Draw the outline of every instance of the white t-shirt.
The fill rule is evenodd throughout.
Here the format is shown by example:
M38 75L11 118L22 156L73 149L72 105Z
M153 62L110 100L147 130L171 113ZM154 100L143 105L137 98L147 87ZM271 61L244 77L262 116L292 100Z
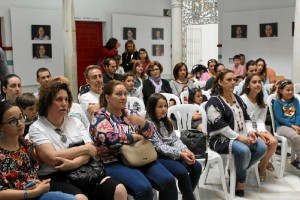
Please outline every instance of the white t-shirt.
M41 117L31 125L29 131L28 136L29 134L29 139L33 142L34 146L39 146L39 145L51 143L57 151L68 149L70 144L73 143L79 142L83 140L85 143L92 142L89 133L80 120L74 117L64 116L64 121L61 127L56 127L49 122L45 117ZM40 166L39 175L46 175L52 173L56 171L53 167L41 162ZM60 135L53 129L60 128L63 132L67 139L66 143L63 143L60 139Z
M91 91L90 91L86 93L81 95L79 98L79 102L81 106L85 112L87 117L88 117L89 121L91 121L92 117L87 111L87 110L89 103L94 103L98 104L99 102L99 100L100 94L97 94Z
M73 101L72 106L68 114L68 116L70 116L78 118L84 125L87 130L89 129L90 122L89 121L86 115L86 114L81 106L77 103L74 103Z

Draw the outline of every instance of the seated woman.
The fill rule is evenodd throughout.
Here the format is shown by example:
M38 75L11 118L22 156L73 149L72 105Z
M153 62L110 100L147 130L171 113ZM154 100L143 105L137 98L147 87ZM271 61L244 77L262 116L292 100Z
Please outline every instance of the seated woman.
M190 104L195 104L200 106L203 101L203 97L201 89L197 88L191 88L193 89L189 89L188 102ZM193 112L191 128L193 129L202 130L202 114L199 112L195 112L194 114Z
M167 99L162 94L154 93L149 97L147 107L147 113L149 117L155 126L155 131L153 135L150 140L152 142L159 154L158 161L160 163L168 169L178 180L178 186L181 192L184 199L195 200L193 192L198 183L202 170L200 163L195 160L195 156L181 141L176 135L174 130L172 124L171 120L167 116L168 108Z
M120 146L127 144L131 144L144 138L149 138L153 135L154 129L152 124L131 110L125 109L127 99L125 86L119 81L114 80L109 82L104 86L103 91L100 97L101 104L103 107L95 114L90 127L90 133L95 143L102 148L98 152L101 156L101 158L105 165L107 174L124 184L129 193L136 199L143 200L153 200L152 187L160 191L159 199L164 200L170 199L174 200L178 200L178 195L175 180L172 174L163 166L159 162L155 161L145 166L135 168L125 166L120 158Z
M172 90L168 81L169 80L163 79L161 77L161 73L163 72L163 68L161 64L157 61L152 61L148 66L147 71L148 79L145 80L143 84L142 92L143 92L144 101L145 105L147 105L147 101L149 96L153 93L172 93Z
M208 119L207 128L209 136L209 141L210 148L220 153L232 153L235 157L235 161L237 177L236 188L236 195L241 197L244 196L244 190L247 172L248 168L260 160L266 152L267 148L263 141L259 138L257 138L255 129L253 129L251 121L246 111L246 107L241 98L233 93L235 82L235 75L232 70L228 70L220 73L217 77L213 85L212 90L213 94L208 101L205 107Z
M105 199L109 200L116 199L120 199L125 200L127 197L127 193L123 185L113 179L106 177L98 183L85 186L80 188L69 182L64 179L64 175L65 171L73 170L88 162L92 158L96 157L96 149L89 135L89 133L80 120L74 117L68 116L68 112L72 104L72 95L67 85L68 84L52 81L41 86L38 105L39 119L30 126L29 133L30 138L36 147L38 156L42 163L40 168L39 175L42 179L51 178L52 182L50 191L54 191L58 190L75 195L77 199L83 200L92 199ZM73 144L84 141L84 145L68 148Z
M206 81L217 74L216 73L214 70L215 66L219 64L218 63L216 59L210 59L209 61L208 59L207 66L208 71L203 73L203 75L201 77L201 81Z
M31 142L22 137L25 126L25 119L19 107L13 103L8 101L2 101L0 104L0 129L1 133L0 148L0 153L1 157L0 162L0 199L7 199L11 200L18 199L58 200L75 200L75 196L59 192L48 192L52 183L50 179L38 180L37 173L39 169L39 165L35 150ZM34 184L30 187L27 183Z
M260 58L259 58L255 61L256 63L258 72L261 76L262 80L264 84L275 84L276 82L276 74L274 70L272 68L268 67L264 59Z
M276 126L277 134L285 137L291 141L292 147L297 158L290 163L297 169L300 170L300 108L298 99L294 95L294 86L291 80L283 80L279 82L277 90L276 98L277 98L274 102L273 107L275 115Z
M173 71L174 80L172 80L171 79L170 84L172 91L172 93L179 97L180 99L180 96L181 92L188 89L193 87L193 82L189 79L187 78L188 72L187 65L181 62L182 63L177 63L174 68Z
M15 102L16 98L22 93L22 84L21 79L18 75L14 74L7 74L9 75L5 76L1 82L1 94L4 100L8 100L10 101Z
M252 122L253 126L257 131L256 136L262 139L262 141L266 144L268 149L266 154L260 162L259 167L260 181L264 182L265 180L267 167L272 170L272 165L269 161L276 150L277 144L277 140L268 130L267 132L265 124L267 113L267 107L264 101L264 97L262 89L262 84L260 76L257 74L252 75L248 75L246 79L241 93L241 97L247 107L247 112L249 115Z

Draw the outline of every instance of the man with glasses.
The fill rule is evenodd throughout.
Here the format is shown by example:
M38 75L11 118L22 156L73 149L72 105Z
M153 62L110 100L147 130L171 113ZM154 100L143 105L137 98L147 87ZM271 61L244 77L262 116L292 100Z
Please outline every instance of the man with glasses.
M91 65L87 66L85 71L84 74L86 81L90 86L90 91L79 96L79 102L85 112L90 122L93 115L100 107L99 102L99 98L102 92L103 82L103 78L102 73L99 66L95 65Z
M122 81L122 77L123 78L121 74L117 74L116 72L117 68L116 60L112 58L107 58L109 59L106 59L104 63L106 71L103 75L103 83L105 84L110 81L113 80L117 80Z

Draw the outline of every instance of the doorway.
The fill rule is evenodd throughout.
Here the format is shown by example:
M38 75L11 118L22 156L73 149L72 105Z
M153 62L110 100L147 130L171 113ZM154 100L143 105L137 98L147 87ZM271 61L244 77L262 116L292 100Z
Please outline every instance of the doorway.
M95 65L97 61L99 58L101 50L103 46L102 22L75 21L76 27L76 41L77 47L76 45L77 51L77 74L78 88L82 85L86 83L84 75L85 68L89 65Z

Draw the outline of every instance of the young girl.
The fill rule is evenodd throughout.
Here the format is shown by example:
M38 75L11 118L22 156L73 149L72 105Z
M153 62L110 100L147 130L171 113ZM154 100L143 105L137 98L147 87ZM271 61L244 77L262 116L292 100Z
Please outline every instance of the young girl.
M170 171L178 180L178 186L181 192L184 199L195 200L193 192L199 180L202 169L200 163L195 160L195 156L181 141L176 135L173 129L172 123L167 116L168 107L167 100L164 96L158 93L154 93L149 97L147 107L147 114L155 126L155 130L153 135L150 140L153 144L158 152L158 161Z
M207 81L209 78L214 76L215 75L214 68L218 63L216 59L210 59L209 61L208 59L207 66L208 71L202 74L201 79L201 81Z
M300 171L300 108L298 99L294 97L294 90L293 83L289 80L282 80L279 84L277 91L277 98L274 102L273 107L275 115L276 126L277 134L283 136L287 138L291 141L294 151L297 156L295 160L290 163Z
M50 199L76 200L74 196L58 192L48 192L50 188L50 179L38 181L37 173L39 169L39 165L34 148L32 143L22 137L24 129L24 125L25 119L19 107L8 101L2 101L0 104L0 130L1 134L0 143L0 153L1 157L0 162L0 199ZM26 186L31 182L31 186Z
M203 97L201 89L195 88L191 89L189 89L188 103L190 104L194 104L201 105L201 104L203 101ZM194 112L192 118L192 123L191 128L193 129L202 130L202 116L200 112Z
M247 106L247 112L252 122L253 126L257 131L257 137L261 138L267 146L267 153L260 162L259 167L260 179L261 183L265 181L266 173L267 168L272 171L274 169L269 161L276 150L277 144L277 140L270 132L266 130L265 124L267 112L267 107L264 101L264 97L262 89L262 82L260 77L257 73L252 75L249 75L246 79L241 93L241 97L244 102Z
M142 64L144 71L145 74L147 72L147 68L150 62L150 60L147 52L146 49L143 48L139 49L138 61L139 60L140 60Z

